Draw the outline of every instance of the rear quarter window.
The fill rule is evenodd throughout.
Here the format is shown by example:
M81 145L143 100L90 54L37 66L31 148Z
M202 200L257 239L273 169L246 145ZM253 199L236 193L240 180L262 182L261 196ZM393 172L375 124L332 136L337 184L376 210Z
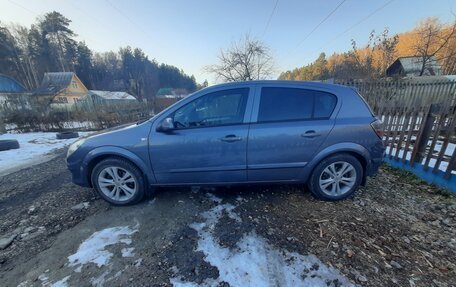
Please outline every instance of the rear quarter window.
M331 115L337 103L337 98L332 94L320 91L296 88L268 87L266 88L262 88L260 102L258 117L258 122L290 121L320 119L328 119Z

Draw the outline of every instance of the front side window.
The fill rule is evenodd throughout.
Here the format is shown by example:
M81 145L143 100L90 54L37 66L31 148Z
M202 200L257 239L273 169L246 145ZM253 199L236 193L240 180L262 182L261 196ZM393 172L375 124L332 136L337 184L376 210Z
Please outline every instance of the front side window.
M320 119L324 119L329 118L333 111L337 101L334 95L325 92L295 88L278 88L262 88L261 95L258 117L258 122L290 121Z
M206 127L224 125L229 125L240 124L243 122L249 90L248 88L242 88L238 89L234 89L219 91L202 96L177 110L174 114L173 119L176 128L185 128Z

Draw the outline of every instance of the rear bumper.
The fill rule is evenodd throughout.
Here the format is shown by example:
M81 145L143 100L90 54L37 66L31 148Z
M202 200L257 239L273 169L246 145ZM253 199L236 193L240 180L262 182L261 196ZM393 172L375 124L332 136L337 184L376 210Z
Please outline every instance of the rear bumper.
M383 162L383 157L381 158L372 159L368 165L366 171L366 175L368 176L372 176L376 174L378 172L379 168Z
M71 163L67 162L67 166L72 175L72 182L75 184L85 187L91 187L88 176L87 175L87 168L81 163L80 162L76 163Z

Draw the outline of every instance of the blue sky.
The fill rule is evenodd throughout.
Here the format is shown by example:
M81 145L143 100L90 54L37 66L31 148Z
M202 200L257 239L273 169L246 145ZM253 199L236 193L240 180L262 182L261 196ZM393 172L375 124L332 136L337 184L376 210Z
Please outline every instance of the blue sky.
M272 49L277 68L277 75L282 71L304 65L313 61L321 51L329 55L335 52L342 52L350 49L350 40L354 38L361 47L367 41L370 31L374 30L380 33L387 26L392 34L408 31L423 18L433 16L440 18L443 23L454 20L451 10L456 12L456 0L364 0L347 0L321 25L310 36L306 37L324 18L344 0L321 0L317 1L297 0L279 0L275 9L276 0L233 0L229 1L207 0L182 1L173 0L151 1L141 0L81 0L77 1L59 0L0 0L0 21L4 23L16 23L28 26L35 22L36 17L52 10L58 11L73 21L71 27L78 35L78 39L86 41L90 48L96 51L116 50L122 46L140 47L152 59L182 68L186 73L195 75L197 81L201 82L205 79L213 81L212 76L205 73L203 67L215 62L218 52L247 33L260 39ZM379 7L384 7L373 14Z

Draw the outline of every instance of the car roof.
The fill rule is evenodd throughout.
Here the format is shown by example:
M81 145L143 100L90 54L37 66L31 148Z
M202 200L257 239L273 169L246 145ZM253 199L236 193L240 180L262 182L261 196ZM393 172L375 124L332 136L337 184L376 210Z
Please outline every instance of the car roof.
M348 90L354 91L352 87L335 84L319 82L307 81L278 80L255 80L251 81L247 81L231 82L214 85L207 88L223 88L238 87L250 85L265 85L292 86L304 86L309 88L322 89L327 89L335 91Z

